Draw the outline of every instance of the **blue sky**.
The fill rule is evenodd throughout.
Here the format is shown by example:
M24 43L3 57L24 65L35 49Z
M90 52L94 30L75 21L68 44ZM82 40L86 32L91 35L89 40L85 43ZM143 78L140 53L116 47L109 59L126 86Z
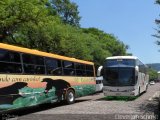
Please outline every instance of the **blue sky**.
M153 29L157 27L154 21L156 18L160 18L159 16L160 12L160 6L156 5L154 0L70 0L76 3L79 7L78 9L80 13L79 14L82 18L81 17L80 23L81 27L85 28L94 27L104 31L104 32L114 34L118 39L122 41L126 44L131 48L127 52L131 53L136 56L144 63L160 63L160 52L157 51L160 50L160 46L155 45L156 40L157 39L151 36L157 32Z

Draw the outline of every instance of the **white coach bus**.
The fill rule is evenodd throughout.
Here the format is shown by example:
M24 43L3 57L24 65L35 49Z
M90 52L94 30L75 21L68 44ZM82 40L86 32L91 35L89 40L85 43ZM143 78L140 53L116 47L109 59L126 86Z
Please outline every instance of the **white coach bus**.
M113 56L115 57L110 57L106 58L105 63L104 61L103 69L100 69L99 73L103 74L103 92L105 96L137 96L141 94L143 92L147 91L148 83L149 79L149 75L147 73L147 66L142 63L137 57L133 56Z

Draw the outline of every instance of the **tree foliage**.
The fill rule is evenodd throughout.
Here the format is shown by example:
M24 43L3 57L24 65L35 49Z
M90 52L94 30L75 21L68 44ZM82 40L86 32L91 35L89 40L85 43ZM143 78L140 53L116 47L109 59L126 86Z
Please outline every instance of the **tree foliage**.
M148 69L149 79L150 81L155 80L158 78L158 74L157 71L153 70L155 69L150 68Z
M157 30L156 28L157 33L154 35L153 36L157 38L157 45L160 45L160 19L156 19L155 22L157 25ZM156 4L160 5L160 0L156 0Z
M67 56L95 62L97 66L98 65L102 64L106 57L110 56L121 55L126 55L127 46L112 34L105 33L105 32L96 28L82 28L78 27L80 18L78 15L78 9L77 11L78 6L74 3L72 3L68 0L52 0L50 4L47 0L1 0L0 3L0 42L2 42L30 48L58 54ZM53 4L57 6L53 8Z
M78 7L75 3L70 1L71 0L50 0L51 5L52 7L61 18L62 19L64 23L70 24L70 25L79 27L79 22L81 17L79 15Z
M36 25L36 26L41 22L45 20L44 18L47 17L47 11L44 7L44 1L34 0L26 0L28 1L20 0L2 0L0 6L0 27L1 41L6 40L6 39L13 42L16 42L15 36L16 37L18 34L19 36L18 31L22 31L20 29L23 27L27 27L31 25Z

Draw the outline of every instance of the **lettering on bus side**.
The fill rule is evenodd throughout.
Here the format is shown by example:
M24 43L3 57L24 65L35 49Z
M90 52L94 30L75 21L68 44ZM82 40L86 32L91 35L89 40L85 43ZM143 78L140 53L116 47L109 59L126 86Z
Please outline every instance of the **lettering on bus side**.
M41 77L36 76L32 77L19 77L13 76L15 77L11 76L6 76L8 77L0 77L0 82L37 82L41 80Z
M80 83L83 82L89 82L94 81L94 78L90 78L86 77L88 78L82 77L84 78L80 77L82 78L79 77L76 77L75 81Z

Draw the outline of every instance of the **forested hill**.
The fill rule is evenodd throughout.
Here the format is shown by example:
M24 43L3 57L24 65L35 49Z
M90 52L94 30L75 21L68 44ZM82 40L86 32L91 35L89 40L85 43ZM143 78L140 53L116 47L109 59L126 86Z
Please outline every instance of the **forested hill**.
M116 55L126 55L126 51L129 47L126 45L114 35L103 31L93 27L91 28L80 28L80 22L81 16L79 16L78 5L70 0L11 0L4 0L0 2L0 42L5 43L21 46L48 52L55 53L61 55L72 57L80 59L92 61L99 65L103 62L106 57Z
M154 63L150 64L147 64L149 67L157 71L160 71L160 63Z

